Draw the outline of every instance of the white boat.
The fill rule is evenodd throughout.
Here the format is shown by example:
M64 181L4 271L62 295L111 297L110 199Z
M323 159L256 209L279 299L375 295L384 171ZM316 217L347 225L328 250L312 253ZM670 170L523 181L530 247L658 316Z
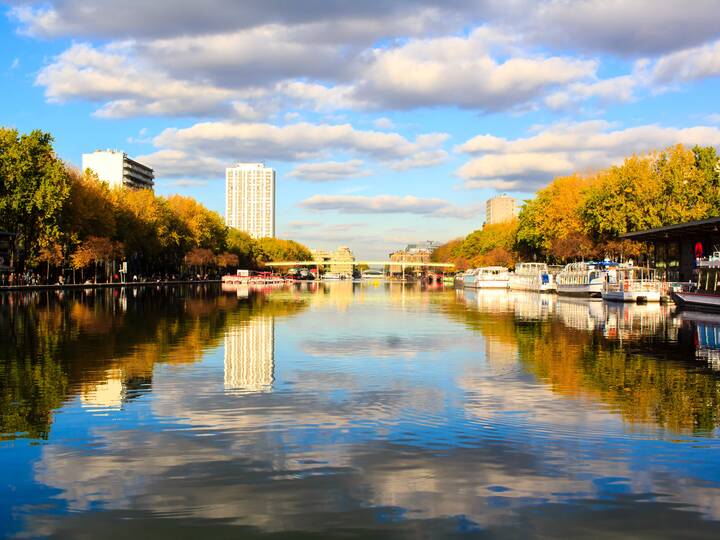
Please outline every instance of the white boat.
M340 280L345 279L345 275L343 274L335 273L331 272L327 272L322 275L322 280Z
M608 271L602 292L602 298L608 301L631 302L660 302L664 284L656 278L654 270L645 268L627 266L615 268Z
M556 281L558 294L563 295L584 297L601 298L603 289L608 269L614 265L608 262L578 262L567 264L561 272L557 275Z
M480 269L469 269L462 274L461 281L462 286L466 288L475 288L476 286L475 284L477 280L477 275Z
M506 267L494 266L487 267L482 267L475 270L475 278L473 284L469 286L480 289L507 289L509 281L510 273ZM467 275L465 279L467 281Z
M696 261L697 269L697 277L693 283L688 287L684 289L672 291L673 299L682 306L706 310L720 311L720 252L716 252L709 259Z
M540 292L556 292L557 288L554 277L549 270L546 263L529 262L527 263L518 263L515 268L515 272L510 274L509 283L510 290L522 290Z

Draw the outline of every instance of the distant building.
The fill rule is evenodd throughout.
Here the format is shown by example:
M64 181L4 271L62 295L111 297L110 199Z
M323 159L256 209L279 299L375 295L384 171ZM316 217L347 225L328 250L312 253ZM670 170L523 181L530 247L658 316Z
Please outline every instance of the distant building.
M346 274L351 275L353 272L353 264L355 260L353 252L346 246L341 246L334 251L320 250L312 250L313 260L320 261L324 261L328 262L328 266L327 271L340 274ZM330 264L330 261L338 261L334 264Z
M248 233L252 238L275 237L275 171L261 163L239 163L235 166L226 169L226 225Z
M396 251L390 254L389 257L392 262L399 262L426 263L430 262L431 255L434 249L440 246L437 242L427 241L424 243L412 244L408 244L405 249ZM402 272L403 268L401 265L390 265L390 273L394 274ZM406 266L406 268L415 268L410 266Z
M271 391L274 380L274 318L270 316L258 316L236 326L229 328L225 334L224 345L224 385L226 390L241 390L255 392Z
M153 169L128 157L126 153L115 150L98 150L82 155L82 170L90 169L97 175L100 180L106 182L112 187L126 187L136 189L153 189L154 183L154 176Z
M518 216L520 208L517 199L504 194L491 198L486 203L486 224L496 224L510 221Z

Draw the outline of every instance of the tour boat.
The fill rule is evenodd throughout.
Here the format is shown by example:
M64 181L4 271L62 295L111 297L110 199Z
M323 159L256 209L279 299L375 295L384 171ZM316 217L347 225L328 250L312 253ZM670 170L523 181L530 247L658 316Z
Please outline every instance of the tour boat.
M697 277L693 283L681 290L672 290L673 299L680 305L700 309L704 309L716 311L720 309L720 252L716 252L708 259L699 259L696 261L697 269Z
M345 275L343 274L336 273L330 272L326 272L321 276L322 280L330 281L333 280L340 280L345 279Z
M521 290L541 292L556 292L557 288L554 277L549 271L547 264L534 262L527 263L518 263L515 268L515 272L509 276L509 288L512 290Z
M615 268L608 271L602 291L602 298L609 301L632 302L660 302L663 290L663 283L655 277L654 270L646 268L628 266Z
M466 275L464 281L464 286L467 287L481 289L507 289L509 280L510 273L506 267L493 266L483 267L469 271Z
M608 269L612 267L614 263L606 262L578 262L567 264L561 272L557 275L556 281L558 294L563 295L596 298L601 298L603 287L605 282Z

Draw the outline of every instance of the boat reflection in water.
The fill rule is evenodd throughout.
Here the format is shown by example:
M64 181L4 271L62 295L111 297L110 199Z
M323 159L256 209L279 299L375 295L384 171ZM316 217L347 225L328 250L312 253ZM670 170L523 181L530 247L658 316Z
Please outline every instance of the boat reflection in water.
M695 354L698 359L705 362L714 370L720 371L720 314L712 314L703 312L684 311L679 314L683 324L691 333L695 350Z

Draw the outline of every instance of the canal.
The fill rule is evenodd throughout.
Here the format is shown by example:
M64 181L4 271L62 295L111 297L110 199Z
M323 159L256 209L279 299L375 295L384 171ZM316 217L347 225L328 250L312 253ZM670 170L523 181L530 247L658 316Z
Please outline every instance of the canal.
M678 311L666 305L615 305L526 293L460 291L406 284L336 282L292 285L265 291L221 290L220 285L0 294L0 536L42 538L339 538L625 538L719 538L720 530L720 316Z

